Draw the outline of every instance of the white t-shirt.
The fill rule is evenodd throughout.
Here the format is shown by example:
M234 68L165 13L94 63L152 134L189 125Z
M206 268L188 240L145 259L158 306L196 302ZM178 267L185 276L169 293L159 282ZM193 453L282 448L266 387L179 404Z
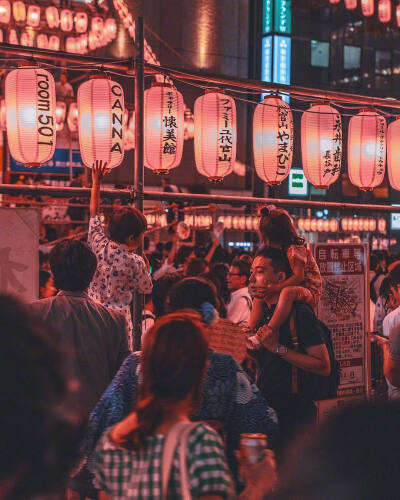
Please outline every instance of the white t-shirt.
M383 323L383 335L388 338L389 338L391 330L396 324L400 323L400 306L399 306L391 312L384 318Z
M247 286L231 293L231 299L227 306L227 319L240 326L247 326L251 310L252 299L249 294Z

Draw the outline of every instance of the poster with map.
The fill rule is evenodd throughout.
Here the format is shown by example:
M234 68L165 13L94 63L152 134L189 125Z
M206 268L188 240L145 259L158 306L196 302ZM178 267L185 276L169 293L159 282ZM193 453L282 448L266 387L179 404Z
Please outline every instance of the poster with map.
M338 397L366 395L367 387L367 334L369 322L369 296L367 287L368 277L368 249L366 245L360 244L348 244L330 243L328 244L317 244L313 247L314 255L320 270L323 281L323 291L317 312L318 316L331 330L336 357L341 367L341 380L338 392Z

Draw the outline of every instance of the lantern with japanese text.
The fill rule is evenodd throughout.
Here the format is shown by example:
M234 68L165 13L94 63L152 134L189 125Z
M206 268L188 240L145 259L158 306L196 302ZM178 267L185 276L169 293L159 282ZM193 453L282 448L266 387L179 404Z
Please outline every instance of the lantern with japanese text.
M261 179L269 185L279 185L289 174L292 162L293 150L293 119L291 110L288 104L278 97L271 96L265 98L263 102L257 105L253 117L253 153L255 168L258 175Z
M48 6L45 11L46 19L48 25L50 29L58 28L60 23L60 21L59 12L57 8L53 6Z
M13 2L13 15L16 22L24 22L26 18L26 7L24 3L22 1L18 0L18 1Z
M91 168L95 161L106 162L109 169L114 168L122 163L124 152L123 122L124 106L124 95L121 85L102 75L92 77L81 85L78 90L79 130L79 142L83 162L86 166Z
M50 50L59 51L60 49L60 39L59 37L55 35L51 35L49 39L49 48Z
M73 15L72 11L67 9L63 9L62 11L61 9L60 20L61 30L67 32L72 31L73 27Z
M75 15L75 29L77 33L84 33L87 31L88 23L88 17L86 13L84 12L77 12Z
M390 184L393 189L400 190L400 150L399 146L400 142L400 119L398 118L389 124L387 134L387 151L388 173Z
M144 92L144 162L145 166L157 174L165 174L180 164L182 156L184 139L183 137L184 127L184 104L182 94L168 84L153 83L151 87Z
M378 15L380 22L385 23L390 22L391 18L392 8L391 4L391 0L379 0L378 3Z
M56 131L58 132L63 130L66 114L66 103L61 101L57 101L56 104Z
M398 27L400 27L400 4L396 6L396 22Z
M361 0L361 5L362 13L364 16L369 17L373 15L374 13L374 0Z
M11 13L11 9L10 2L7 0L0 0L0 23L3 23L8 24L10 21Z
M76 102L72 102L69 106L69 108L67 118L67 122L70 132L74 133L78 131L78 107Z
M25 67L11 71L7 76L5 82L5 93L7 124L7 136L10 153L15 160L24 164L29 167L39 166L49 160L54 155L56 134L56 122L55 111L56 105L54 77L47 71L41 68L31 67Z
M195 128L194 143L196 167L200 174L205 176L211 181L220 181L226 176L232 172L236 157L236 138L237 134L236 125L236 107L234 99L220 91L210 90L206 91L205 95L201 96L195 101L194 112L194 120Z
M351 118L349 122L348 141L348 165L349 177L352 184L358 187L362 190L368 191L381 184L384 178L385 170L386 148L386 119L378 114L375 109L366 109Z
M38 49L39 48L44 49L48 49L49 47L49 41L47 35L46 35L42 33L38 35L36 41Z
M10 44L14 44L18 45L19 43L17 33L15 29L10 29L9 34L8 40Z
M319 189L326 189L334 182L338 179L341 167L342 151L342 129L341 118L339 112L328 104L322 103L317 103L312 105L310 109L304 112L301 119L301 134L302 156L303 167L304 173L309 182Z
M41 11L39 6L35 5L29 5L27 13L26 21L28 26L34 27L38 27L40 23L40 17Z
M351 10L353 10L357 8L357 0L344 0L345 5L346 9Z
M96 16L92 18L91 25L91 31L97 35L101 35L103 30L103 19L100 17Z

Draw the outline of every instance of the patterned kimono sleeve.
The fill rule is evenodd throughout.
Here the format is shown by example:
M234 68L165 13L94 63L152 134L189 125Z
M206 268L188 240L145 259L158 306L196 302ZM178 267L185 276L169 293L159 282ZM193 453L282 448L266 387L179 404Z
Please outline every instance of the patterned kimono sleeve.
M291 245L287 251L287 257L289 261L291 267L293 270L294 265L300 263L305 267L307 263L308 257L307 249L303 246L299 245Z
M97 255L99 249L105 246L109 243L109 239L106 235L102 226L102 224L99 216L98 215L90 217L88 236L88 243L92 250Z
M132 288L136 289L139 293L146 294L150 294L153 288L151 276L142 257L133 254L132 258L127 265L129 265L128 273L132 284Z

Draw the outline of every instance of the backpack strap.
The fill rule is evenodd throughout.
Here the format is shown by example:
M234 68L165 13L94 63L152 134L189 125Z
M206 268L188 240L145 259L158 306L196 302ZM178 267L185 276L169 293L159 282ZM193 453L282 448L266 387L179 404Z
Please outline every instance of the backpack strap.
M295 312L293 308L289 321L290 332L294 350L297 352L299 348L298 338L296 329L295 320ZM292 393L297 395L298 391L298 369L293 364L291 367L291 377Z
M252 304L253 306L251 299L247 296L246 295L244 296L240 297L246 300L244 301L246 301L250 311L252 311Z

